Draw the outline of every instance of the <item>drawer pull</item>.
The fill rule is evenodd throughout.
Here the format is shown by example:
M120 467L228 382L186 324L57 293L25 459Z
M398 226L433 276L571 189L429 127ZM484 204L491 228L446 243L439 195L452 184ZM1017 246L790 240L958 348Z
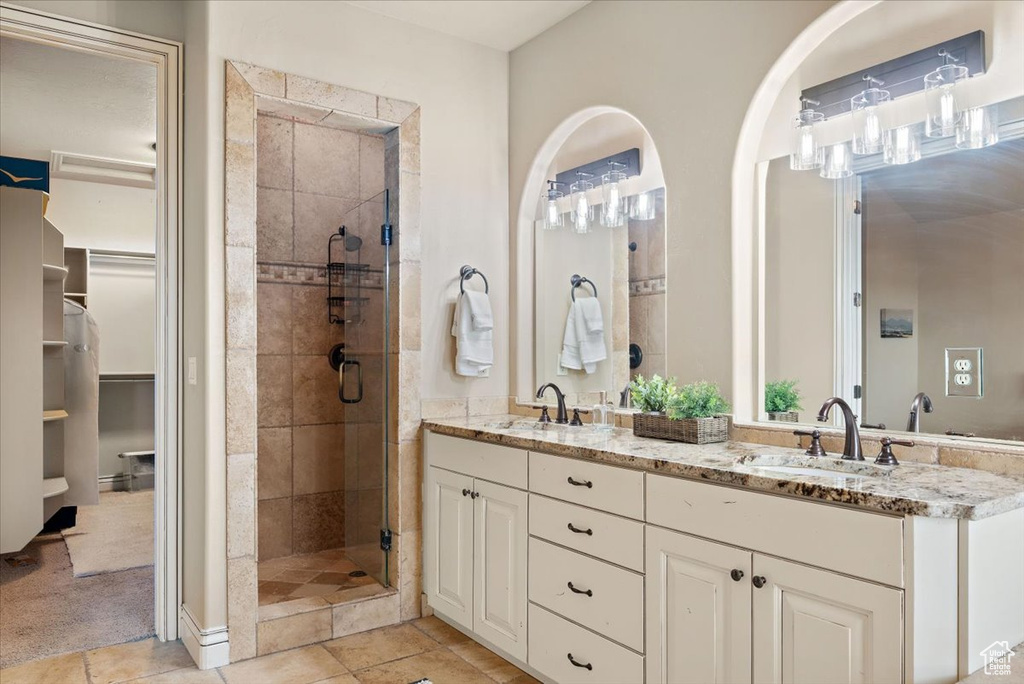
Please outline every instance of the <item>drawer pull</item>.
M573 592L577 594L584 594L589 597L593 597L593 591L589 589L585 590L581 590L575 587L571 581L567 583L568 588Z
M588 670L593 670L592 664L588 663L582 663L574 659L571 653L568 653L567 656L571 664L577 667L584 668Z
M575 527L572 523L568 523L567 527L571 532L579 534L585 534L589 536L593 535L592 529L582 529Z
M570 476L566 479L568 483L574 486L584 486L588 488L593 488L593 482L585 480L581 481L576 480Z
M733 569L730 574L731 578L735 581L740 581L743 577L745 573L741 570L737 569Z
M753 576L752 581L753 585L757 588L762 588L766 585L767 581L764 576Z

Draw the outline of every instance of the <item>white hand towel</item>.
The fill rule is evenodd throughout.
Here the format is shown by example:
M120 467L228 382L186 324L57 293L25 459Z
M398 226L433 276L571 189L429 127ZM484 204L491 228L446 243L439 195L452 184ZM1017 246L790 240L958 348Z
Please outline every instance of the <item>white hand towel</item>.
M576 302L577 307L581 310L585 325L586 333L590 334L595 333L603 333L604 329L603 323L603 319L600 302L596 297L579 298Z
M582 370L583 366L579 346L579 340L576 325L576 310L575 305L571 305L568 312L563 340L563 345L560 364L563 368L577 370Z
M456 361L455 366L457 374L469 377L478 377L484 375L493 363L493 334L492 330L473 331L472 318L469 305L463 301L464 297L460 295L457 301L451 330L451 334L456 338Z
M468 306L471 317L472 325L472 329L476 331L484 331L493 329L493 316L489 298L486 293L477 291L466 291L463 298Z
M607 354L603 331L591 332L586 332L586 318L584 314L584 302L592 302L598 311L598 317L600 317L600 309L599 302L595 297L575 302L576 322L576 328L579 341L580 359L586 372L590 374L595 372L597 363L606 359Z

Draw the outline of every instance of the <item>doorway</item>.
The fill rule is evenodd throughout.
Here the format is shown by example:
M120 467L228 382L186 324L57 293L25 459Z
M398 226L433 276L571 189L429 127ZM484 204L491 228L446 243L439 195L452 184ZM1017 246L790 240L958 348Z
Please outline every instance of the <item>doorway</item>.
M60 128L55 111L42 108L4 116L4 127L41 121L40 150L3 150L4 155L41 159L51 164L50 206L46 215L62 237L64 340L51 340L86 353L99 346L95 381L97 444L91 450L96 469L89 486L98 506L81 500L74 526L45 539L46 551L21 554L37 562L52 550L67 559L59 578L33 574L30 566L5 563L21 586L39 580L39 598L68 604L73 596L91 609L71 617L99 624L72 640L65 629L55 625L53 639L29 639L37 646L2 654L5 665L67 651L107 645L152 635L164 640L178 638L179 564L180 376L179 372L180 270L181 44L0 5L0 40L5 48L4 66L26 63L24 79L42 81L47 63L62 74L92 66L93 73L107 68L113 81L146 92L133 106L149 111L145 139L138 130L108 139L85 133L72 148L74 125ZM13 629L30 633L40 620L4 611L0 620L24 621ZM47 515L67 511L63 493L43 499ZM98 103L96 99L67 97L67 109ZM103 342L90 345L88 318L100 329ZM75 583L101 589L80 595L67 589ZM127 106L105 112L112 121L126 112ZM85 341L68 342L77 326ZM132 156L124 150L133 145L144 149ZM18 593L13 584L3 587L8 596ZM52 460L52 445L47 442L45 457ZM113 222L135 216L118 229ZM110 619L99 619L95 611L107 612ZM117 294L136 294L129 302ZM44 567L56 569L51 556ZM51 584L66 581L64 590ZM65 384L63 400L71 400Z

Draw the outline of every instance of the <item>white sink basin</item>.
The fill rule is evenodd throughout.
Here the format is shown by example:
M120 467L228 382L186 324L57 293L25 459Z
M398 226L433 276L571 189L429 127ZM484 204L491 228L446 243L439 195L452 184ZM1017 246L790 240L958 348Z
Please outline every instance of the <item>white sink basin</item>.
M737 463L763 472L797 476L838 477L856 479L886 477L892 472L892 467L880 466L868 461L851 461L830 457L775 455L768 454L742 457Z

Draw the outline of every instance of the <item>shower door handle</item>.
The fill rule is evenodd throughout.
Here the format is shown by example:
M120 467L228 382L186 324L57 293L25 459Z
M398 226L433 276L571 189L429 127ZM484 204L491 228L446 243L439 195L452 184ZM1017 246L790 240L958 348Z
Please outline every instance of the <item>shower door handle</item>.
M345 404L353 404L361 402L363 395L363 374L360 362L356 360L346 359L340 364L339 371L339 388L338 392L340 401ZM353 366L356 374L357 389L355 398L349 398L345 393L346 377L352 374L352 370L345 370Z

